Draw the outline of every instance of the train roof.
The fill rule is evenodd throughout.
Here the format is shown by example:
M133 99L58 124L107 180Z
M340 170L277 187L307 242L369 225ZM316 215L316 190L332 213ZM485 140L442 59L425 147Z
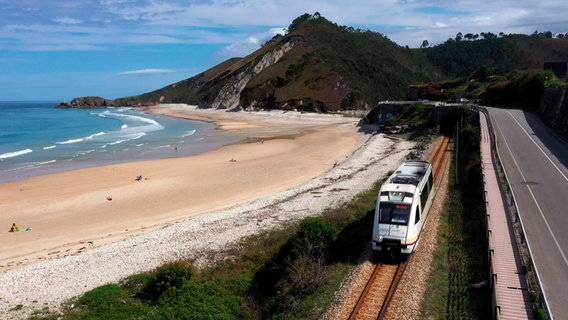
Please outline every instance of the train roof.
M424 161L406 161L390 176L381 189L387 188L387 185L408 185L413 190L420 182L426 174L431 166L430 162ZM393 189L400 189L400 186L392 186ZM392 187L388 187L389 189Z

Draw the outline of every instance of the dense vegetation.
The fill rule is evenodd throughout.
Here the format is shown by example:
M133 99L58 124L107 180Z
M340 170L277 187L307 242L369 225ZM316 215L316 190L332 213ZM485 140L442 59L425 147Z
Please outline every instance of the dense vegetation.
M369 242L372 225L374 203L376 192L374 187L341 207L329 210L320 217L308 217L297 225L291 225L262 234L251 236L224 253L230 258L219 262L216 266L202 270L196 271L189 262L181 261L167 264L153 271L131 276L118 283L99 287L68 303L63 314L51 314L38 310L32 319L229 319L318 319L326 312L341 281L353 267L353 263Z
M544 62L561 61L566 61L568 46L568 41L561 39L555 39L537 33L531 36L521 34L497 35L482 32L479 41L477 35L458 33L454 39L450 38L442 44L423 50L429 61L439 67L445 75L451 78L469 76L481 67L493 69L496 74L504 75L514 70L542 69Z
M552 71L548 70L535 69L525 70L514 70L505 75L498 75L496 70L487 67L483 67L478 69L469 76L440 82L417 84L410 86L414 96L431 100L457 102L461 98L465 98L472 101L479 100L485 105L520 107L534 111L538 108L540 99L546 88L557 87L565 87L566 83L558 79Z
M407 98L416 99L415 91L407 89L411 84L446 81L470 77L480 69L491 70L492 79L503 77L510 78L513 71L542 70L544 62L563 62L568 56L568 42L563 34L553 38L550 32L536 33L532 35L483 33L462 35L461 33L441 44L429 48L427 40L420 49L412 49L398 45L380 33L334 24L317 13L302 15L294 20L285 36L276 36L247 57L230 59L193 77L141 95L112 100L99 99L106 105L131 105L165 103L186 103L210 108L222 89L235 84L246 74L251 77L238 97L240 107L247 109L291 109L320 112L360 109L367 109L382 100L399 100ZM257 74L252 71L254 67L265 55L291 43L295 44L278 62L267 67ZM496 88L490 94L495 101L505 101L508 97L499 97L502 92ZM86 99L85 106L94 99ZM479 84L467 84L475 87Z
M448 192L438 233L438 244L433 263L431 279L428 283L427 294L421 308L423 319L492 319L491 289L488 283L489 279L489 267L487 257L487 247L485 217L485 205L483 195L483 186L479 153L479 124L477 114L462 107L457 118L463 118L462 126L456 139L459 139L458 162L453 161L450 170L450 174ZM473 284L485 283L477 289Z
M362 108L366 105L374 105L380 100L401 98L405 95L408 84L414 81L430 79L422 70L414 53L399 46L379 33L338 26L317 14L312 15L306 14L293 21L289 28L290 33L279 41L285 41L290 37L299 37L304 40L289 52L281 61L267 69L251 80L243 94L243 105L248 105L252 101L259 101L258 107L267 109L290 107L310 111L319 111Z

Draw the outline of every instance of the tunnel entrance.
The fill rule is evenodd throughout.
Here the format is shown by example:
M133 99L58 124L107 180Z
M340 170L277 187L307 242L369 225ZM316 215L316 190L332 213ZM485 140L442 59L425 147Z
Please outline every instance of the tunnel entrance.
M439 134L447 136L453 136L456 125L462 117L462 113L465 109L461 106L430 104L432 105L422 105L422 107L429 108L430 112L423 112L422 117L422 127L407 126L409 130L415 131L414 134L419 134L423 129L438 127ZM388 119L394 117L408 117L407 111L415 107L416 102L395 102L383 103L369 112L364 118L361 124L370 125L379 127L379 131L383 131L389 133L395 133L388 126ZM424 119L424 116L425 116L431 119Z
M445 110L441 113L438 121L440 134L446 136L452 136L455 132L455 128L461 117L458 109L453 108L450 110Z

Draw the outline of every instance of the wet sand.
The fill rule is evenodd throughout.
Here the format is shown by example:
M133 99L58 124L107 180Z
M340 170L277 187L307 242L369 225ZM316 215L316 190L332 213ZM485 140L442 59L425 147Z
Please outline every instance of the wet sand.
M0 184L0 229L0 271L10 270L36 262L69 255L156 229L200 215L234 207L258 198L288 189L320 175L330 169L352 151L362 136L356 129L357 119L342 117L280 112L240 113L196 109L186 105L163 105L150 108L149 112L217 123L221 130L242 135L248 139L242 143L226 146L214 151L194 156L137 162L63 172ZM13 233L7 232L14 221L21 231ZM143 176L139 182L135 178L139 175Z

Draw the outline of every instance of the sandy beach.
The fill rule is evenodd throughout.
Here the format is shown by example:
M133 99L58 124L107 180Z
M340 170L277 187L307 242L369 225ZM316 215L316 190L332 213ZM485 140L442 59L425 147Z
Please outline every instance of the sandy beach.
M246 118L234 113L198 111L186 106L164 106L152 108L151 112L214 122L223 130L235 132L249 137L249 142L227 146L213 152L190 157L138 162L58 173L2 184L0 196L0 224L7 232L13 222L22 230L32 228L29 232L0 233L0 272L40 260L60 257L124 238L205 213L229 208L268 194L284 190L323 173L353 149L358 139L353 129L354 119L340 118L311 121L285 118L276 113L273 121L255 121L252 117ZM142 180L135 180L141 174Z
M306 114L290 112L229 113L211 110L200 110L184 105L155 106L149 112L217 123L220 129L240 134L247 138L245 142L223 147L215 151L194 156L138 162L64 172L0 184L0 225L6 230L0 233L0 315L20 303L25 307L18 312L9 312L11 318L41 307L55 307L63 301L99 285L119 280L128 275L153 268L166 261L186 258L205 263L214 258L214 252L244 236L313 214L336 203L349 199L395 168L406 156L413 143L378 135L364 134L356 126L359 119L339 116ZM18 224L21 231L13 233L7 232L13 222Z

